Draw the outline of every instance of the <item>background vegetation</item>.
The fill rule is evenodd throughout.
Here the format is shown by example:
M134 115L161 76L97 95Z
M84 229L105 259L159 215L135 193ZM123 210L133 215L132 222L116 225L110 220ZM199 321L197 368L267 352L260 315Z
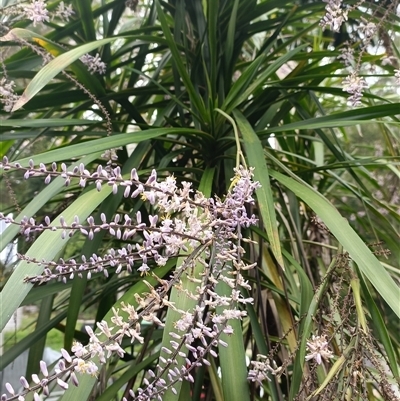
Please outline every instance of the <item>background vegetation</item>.
M183 385L177 395L170 394L164 399L236 401L251 400L399 399L399 279L400 273L399 220L399 90L394 78L399 59L397 2L369 1L360 5L350 1L341 6L349 8L349 19L336 34L319 27L327 3L315 1L235 0L105 1L73 0L64 2L75 11L68 21L57 17L36 25L12 12L13 2L3 3L1 53L3 78L15 82L14 112L1 111L1 155L28 168L31 157L36 164L66 163L67 167L82 164L91 172L109 160L109 149L115 149L118 157L114 162L126 176L134 166L145 179L154 168L161 178L173 173L178 182L191 181L207 195L225 196L230 185L237 156L241 150L260 185L252 211L260 220L245 233L255 242L246 245L246 260L258 265L247 273L255 303L247 306L247 315L234 330L240 343L194 372L195 383ZM95 320L109 319L111 308L120 306L121 296L134 302L134 294L148 291L139 272L116 274L112 267L107 278L103 274L40 285L24 284L24 276L40 274L44 267L22 259L14 267L3 267L0 322L2 329L19 305L36 304L40 306L34 332L17 342L1 356L0 367L4 368L26 349L30 349L26 377L38 371L48 333L55 328L64 334L64 349L70 350L74 340L89 341L76 322L87 309ZM2 170L2 213L13 212L16 223L26 215L41 223L46 215L53 221L78 215L82 221L92 214L98 222L101 212L111 219L116 213L134 215L139 209L145 218L154 211L147 203L105 190L97 193L94 182L83 189L76 181L65 187L59 178L45 186L44 177L25 180L19 169ZM154 367L163 339L161 329L143 325L144 344L126 344L124 358L108 360L97 377L81 376L79 387L70 386L61 400L118 400L143 384L145 370ZM62 240L58 234L44 233L25 241L17 225L10 225L2 235L1 249L17 238L19 253L41 261L86 257L126 246L127 242L101 231L92 241L78 234ZM262 387L239 374L259 353L269 357L282 370ZM368 80L359 107L349 107L342 82L352 71ZM326 336L334 357L319 364L305 360L307 343L313 336ZM93 73L79 58L88 53L100 57L106 68L105 74ZM368 40L359 28L363 18L380 28ZM344 51L349 40L356 60L346 67L338 58ZM151 269L167 278L176 265L176 260L161 271L149 262ZM54 12L60 2L47 2L48 9ZM240 150L235 140L235 128L240 135ZM164 321L167 313L160 311L159 318ZM237 366L233 376L228 371Z

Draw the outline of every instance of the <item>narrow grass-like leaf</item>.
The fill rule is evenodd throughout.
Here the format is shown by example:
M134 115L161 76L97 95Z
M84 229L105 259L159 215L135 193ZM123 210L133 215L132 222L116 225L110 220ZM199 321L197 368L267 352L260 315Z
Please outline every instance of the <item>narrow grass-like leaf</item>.
M367 310L371 318L372 328L385 349L391 370L394 375L397 379L400 379L400 375L397 357L385 323L379 310L373 298L372 297L363 277L361 275L360 280L363 298L365 301Z
M55 317L50 320L45 324L41 325L39 329L34 331L25 337L21 340L14 346L8 350L1 356L0 361L0 371L3 371L4 368L10 364L20 355L26 350L30 348L34 344L45 336L49 330L53 328L59 323L67 316L65 311L59 314ZM0 293L1 304L4 305L3 299Z
M246 366L246 358L242 332L241 321L237 319L232 319L227 323L233 327L233 335L222 334L220 339L227 343L227 347L220 345L218 347L219 352L224 400L237 401L250 401L249 387L247 379L248 374ZM232 293L232 289L225 283L221 281L217 284L216 291L220 297L229 297ZM217 313L223 315L223 310L232 308L230 306L217 308Z
M290 51L285 54L272 63L253 81L247 86L243 86L235 89L238 93L238 96L229 96L224 104L221 108L229 114L233 110L237 107L243 102L247 100L256 90L266 84L266 82L270 76L284 64L294 57L293 56L302 50L307 46L305 45L301 45ZM238 79L237 83L240 81ZM234 88L232 86L232 91Z
M155 0L156 7L158 16L162 26L164 35L167 42L169 46L169 50L171 51L175 65L178 70L187 91L190 97L191 101L200 115L205 116L206 113L204 105L198 93L194 87L191 79L185 66L182 61L181 56L175 41L172 35L164 12L160 5L159 0Z
M220 375L218 373L215 361L213 358L210 358L210 364L211 364L208 369L208 371L210 378L211 383L215 397L216 401L225 401L222 388Z
M264 131L263 134L282 132L300 129L309 129L324 128L349 126L368 123L370 125L371 120L388 116L394 116L399 115L400 103L393 103L391 104L374 106L372 107L367 107L355 110L351 110L343 112L330 114L329 116L318 117L287 124L277 127L271 127ZM398 121L379 121L373 121L376 123L400 124Z
M73 2L75 7L78 12L78 18L83 28L85 35L85 39L88 41L96 41L96 33L94 25L94 17L93 17L91 0L74 0Z
M12 111L18 110L34 96L48 83L57 75L75 61L87 53L103 45L113 41L117 38L106 38L79 46L57 57L40 70L29 84L19 99L14 105ZM20 29L13 29L4 37L0 39L1 41L9 40L20 37L26 37L26 32L24 32Z
M64 148L60 148L32 156L32 158L45 164L55 162L71 159L93 153L102 152L108 149L117 148L121 146L125 146L129 144L136 143L168 134L179 134L183 135L191 132L203 135L202 131L188 129L176 128L169 129L167 128L157 128L128 134L126 133L93 140L69 146ZM28 166L31 157L17 160L24 167Z
M270 171L270 175L292 191L314 210L314 211L326 225L332 233L348 252L350 256L370 281L397 316L400 318L400 305L398 301L399 292L398 287L384 268L349 224L329 201L307 184L299 179L295 180L275 171Z
M365 332L367 332L367 326L366 319L363 308L360 291L360 280L357 278L350 280L350 283L352 290L358 318L359 323L364 331Z
M249 123L239 111L235 110L234 115L243 138L244 146L248 162L250 167L254 167L254 174L255 180L260 182L262 187L257 190L257 198L260 205L260 213L270 242L271 248L276 259L283 269L284 265L281 250L280 241L274 205L273 196L270 184L268 168L265 161L263 148L262 144Z
M36 373L38 367L43 357L46 341L46 335L43 335L37 342L30 347L29 352L27 365L26 372L26 377L31 377L32 374ZM53 304L54 296L50 296L41 300L37 321L36 319L35 331L41 331L41 327L46 325L51 320L51 316L53 308Z
M327 281L323 281L318 288L308 307L307 315L301 325L301 331L299 334L300 342L293 366L293 381L292 379L289 395L289 400L294 400L301 385L303 378L303 367L305 362L306 344L312 330L313 319L317 311L318 306L327 285ZM336 264L336 259L333 259L328 269L328 272L334 268Z
M5 119L0 122L3 127L31 127L35 128L73 126L86 125L99 124L99 121L94 120L78 119L51 118L50 118L48 119L32 119L28 120L24 119Z

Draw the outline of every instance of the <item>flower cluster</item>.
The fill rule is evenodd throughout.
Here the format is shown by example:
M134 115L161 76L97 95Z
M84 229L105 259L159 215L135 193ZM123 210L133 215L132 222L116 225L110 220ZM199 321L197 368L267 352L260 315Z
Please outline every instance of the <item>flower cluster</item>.
M72 8L72 6L70 3L67 7L64 2L65 1L61 1L58 5L56 10L54 14L55 17L59 17L61 19L65 21L68 21L73 14L75 14L75 13Z
M325 16L324 16L320 22L321 27L324 29L328 27L331 30L335 32L339 32L341 26L348 18L348 14L342 3L342 0L323 0L328 3L325 8L326 12Z
M67 382L63 379L67 374L69 379L76 387L79 383L75 371L78 371L76 363L74 362L66 351L62 349L61 351L64 358L61 358L54 370L54 374L49 374L47 365L44 361L40 361L40 369L42 377L41 379L38 374L32 374L31 379L32 384L29 383L26 377L22 376L20 378L20 382L23 389L18 392L16 392L10 383L6 383L5 387L10 396L3 394L1 396L1 401L12 400L24 401L28 394L33 392L33 397L34 401L41 401L40 392L45 396L50 395L49 386L50 383L55 382L62 390L66 390L69 386Z
M313 359L318 363L316 364L321 364L323 359L327 360L333 357L332 351L328 347L329 344L327 340L325 335L321 336L315 336L313 335L311 340L307 342L307 349L309 353L306 356L306 361Z
M101 59L99 53L97 53L95 57L89 54L87 54L81 57L80 60L86 65L88 69L91 74L98 73L102 75L106 74L106 65Z
M252 369L249 370L248 376L248 380L258 383L260 386L266 380L271 381L270 375L278 375L282 371L282 367L278 367L272 368L269 360L267 356L258 353L256 361L251 361Z
M353 73L346 77L342 82L343 86L343 91L352 94L348 99L348 104L353 107L361 104L362 93L364 89L368 87L368 86L364 78L359 77L357 73L353 72Z
M14 81L9 81L4 77L2 77L0 81L0 102L4 104L4 110L7 112L11 112L12 109L14 105L18 99L18 94L17 96L14 92L14 88L15 86Z
M386 32L385 23L389 25L392 16L396 14L396 10L398 6L398 1L387 2L385 9L378 7L372 8L363 0L354 4L350 3L346 4L343 0L324 0L326 4L324 17L320 20L320 26L324 29L328 28L335 32L340 32L342 26L348 19L349 13L353 11L361 11L363 16L359 17L359 21L351 21L351 25L358 24L357 28L353 27L347 31L354 45L352 45L348 42L342 43L343 47L339 49L340 54L337 58L347 67L351 68L349 75L342 81L343 91L350 93L347 104L352 107L359 106L361 102L363 90L368 87L366 80L360 77L363 61L363 57L368 51L372 47L378 51L374 38L379 39L379 43L384 43L386 54L382 60L382 65L391 64L396 67L398 66L398 60L393 54L393 50L390 44L390 38ZM397 84L400 80L395 69L395 76ZM375 70L376 65L371 63L370 70Z
M354 65L354 50L347 41L344 47L343 46L340 50L340 54L337 58L347 67Z
M50 19L48 10L46 9L46 5L44 1L40 0L36 0L34 1L33 1L29 4L23 6L22 10L25 17L26 18L32 20L35 27L37 23L48 22Z
M22 234L28 238L31 234L45 231L60 232L63 237L79 232L91 240L101 230L123 241L134 241L116 250L112 249L104 256L94 255L87 259L83 257L80 263L72 259L68 261L39 261L20 254L21 259L43 266L45 271L40 275L25 278L29 282L40 283L55 279L65 280L85 274L90 278L92 273L102 272L108 276L107 269L114 268L117 274L125 267L129 273L135 265L139 274L150 274L149 260L162 267L169 258L186 255L168 280L162 280L152 273L161 285L157 289L144 280L149 290L146 294L136 294L136 306L121 304L121 312L114 308L111 324L104 320L97 323L97 332L90 327L85 327L90 341L85 346L78 342L74 343L71 356L66 350L62 350L63 357L52 376L41 365L44 379L38 381L33 378L34 386L25 388L18 396L22 400L29 391L48 393L48 382L56 380L62 388L67 388L68 379L77 384L76 372L95 375L99 368L93 361L94 356L103 364L113 355L123 357L125 352L121 341L127 337L133 342L143 342L141 327L143 321L160 326L165 326L157 315L162 308L172 309L177 316L170 336L169 347L163 346L157 367L149 372L144 387L131 392L133 399L141 401L161 398L168 389L174 390L177 383L182 380L193 381L192 370L201 365L209 365L208 357L217 357L218 347L228 345L221 336L234 334L231 324L232 319L241 319L246 316L245 305L253 303L253 298L243 297L241 289L252 290L243 275L244 271L254 268L255 264L246 264L243 258L244 252L241 229L258 222L254 215L249 215L246 206L254 202L253 193L261 185L253 180L253 171L240 166L236 169L230 190L224 198L207 198L201 193L193 190L190 182L182 182L180 187L172 175L160 181L154 169L146 180L140 180L134 168L128 178L122 176L119 167L108 170L100 166L91 174L83 164L69 170L64 164L60 168L53 162L49 168L40 163L37 168L31 160L25 168L4 158L0 167L6 170L14 169L23 171L25 178L44 175L46 184L55 176L62 177L68 186L75 177L83 188L90 182L100 191L104 184L112 186L114 194L123 186L125 197L141 198L155 207L159 214L147 216L146 223L139 211L134 216L117 214L109 221L103 213L97 223L91 215L83 225L77 215L69 225L61 216L58 225L45 216L43 223L37 223L33 217L25 217L17 223L10 217L0 216L5 222L19 225ZM192 309L179 309L167 297L173 287L184 296L194 301ZM229 289L225 296L220 295L217 285L222 282ZM190 290L184 285L184 279L195 284ZM193 275L194 266L201 266L201 273ZM13 389L10 394L17 397Z
M365 19L366 18L361 18L362 23L360 25L360 31L364 34L366 38L370 38L376 34L377 30L378 29L376 24L372 22Z
M20 2L12 6L6 8L4 11L6 15L13 16L18 19L27 19L33 22L33 26L50 21L50 18L59 18L67 22L74 13L71 5L65 5L64 1L60 2L55 10L51 11L47 9L45 1L41 0L32 0L30 3L26 4L24 2Z

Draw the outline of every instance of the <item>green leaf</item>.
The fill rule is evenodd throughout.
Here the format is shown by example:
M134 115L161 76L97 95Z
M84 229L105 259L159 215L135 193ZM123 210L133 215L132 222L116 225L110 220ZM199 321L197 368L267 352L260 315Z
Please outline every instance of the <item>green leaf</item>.
M185 66L182 61L181 56L175 41L170 31L166 17L165 13L161 7L159 0L155 0L156 7L158 16L167 42L170 50L172 54L173 60L188 93L191 101L195 107L195 112L199 112L204 118L206 113L204 105L198 93L193 85L192 81Z
M59 314L55 317L48 321L39 328L28 335L21 340L14 346L8 350L1 356L0 361L0 371L13 362L20 355L38 341L45 337L47 333L59 323L67 316L65 311ZM1 325L3 322L1 319L0 321Z
M399 290L396 284L385 269L349 224L347 220L343 218L334 206L324 197L303 181L299 179L295 180L280 173L275 171L270 171L270 175L276 179L282 184L292 191L307 204L308 204L327 226L332 233L343 246L360 269L398 317L400 318Z
M202 131L178 128L157 128L144 131L140 131L129 134L126 133L102 138L63 147L43 153L37 154L33 156L34 160L40 160L40 162L45 164L55 162L71 159L92 153L103 152L108 149L117 148L121 146L125 146L132 143L136 143L168 134L172 135L177 134L183 135L192 133L201 135L204 134ZM21 165L25 167L29 165L29 161L31 157L17 160Z
M79 46L55 58L42 68L30 82L21 96L14 105L12 111L18 110L34 96L57 75L75 61L84 55L101 46L115 40L117 38L106 38ZM16 38L38 37L38 35L29 31L17 28L8 32L4 37L0 38L1 41L12 40Z
M5 127L28 127L41 128L70 126L81 125L86 125L99 124L99 121L94 120L80 119L75 119L53 118L47 119L32 119L28 120L24 119L8 119L2 120L1 125Z
M327 116L312 118L287 124L277 127L271 127L261 133L264 134L274 133L300 129L314 129L321 128L342 127L363 124L370 124L372 119L390 116L399 115L400 103L393 103L391 104L368 107L337 113L333 113ZM378 120L373 123L392 124L400 124L398 121L380 121Z
M280 241L274 205L274 201L269 178L269 171L265 161L263 147L261 142L249 123L239 111L235 110L233 113L242 136L248 163L250 167L254 167L254 179L260 182L261 186L256 192L258 201L260 205L260 212L270 243L272 251L276 259L282 268L284 267L283 258L282 258Z
M399 370L397 357L385 323L379 310L376 304L371 295L367 285L363 277L361 276L360 280L363 296L365 300L367 310L370 314L371 318L372 327L377 336L377 337L384 347L386 352L389 363L390 368L394 376L398 379L400 378L400 374Z
M233 328L233 335L222 334L220 338L228 345L226 347L220 344L218 346L221 371L224 400L237 401L249 401L250 397L249 386L247 378L248 374L246 364L246 357L243 339L242 322L238 319L232 319L227 322ZM220 297L229 297L232 293L232 289L225 283L221 280L216 287L216 291ZM223 309L232 309L232 306L217 307L217 314L223 315ZM238 306L236 304L234 308Z

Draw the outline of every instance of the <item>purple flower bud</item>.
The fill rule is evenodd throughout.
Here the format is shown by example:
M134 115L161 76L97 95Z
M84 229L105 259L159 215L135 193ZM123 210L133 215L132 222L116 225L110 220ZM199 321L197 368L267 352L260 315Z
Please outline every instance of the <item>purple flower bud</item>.
M131 180L136 181L140 180L139 179L137 172L137 171L134 167L131 171ZM7 162L8 164L8 159Z
M168 354L169 355L173 354L171 353L173 352L169 349L165 347L162 347L161 349L163 352Z
M58 369L60 369L60 371L66 370L64 369L66 368L65 361L62 359L60 359L58 365Z
M61 350L60 350L63 357L68 363L71 363L72 361L72 359L70 355L65 349L61 348Z
M69 389L68 388L68 384L59 378L57 378L57 384L62 388L65 390Z
M149 215L150 227L156 227L156 224L158 220L158 216L156 215L153 216Z
M12 395L14 396L15 394L15 392L11 384L7 382L8 383L5 383L6 390Z
M49 393L49 389L47 385L45 385L42 387L43 391L43 395L47 396L45 397L49 396L50 392Z
M131 188L131 186L127 186L124 191L124 198L128 198L130 194Z
M79 382L75 373L73 371L71 374L71 380L74 386L78 387L79 386Z
M153 183L157 180L157 173L155 169L153 169L150 176L146 182L147 185L151 185Z
M20 378L20 382L24 388L28 389L30 387L28 382L24 376L21 376Z

